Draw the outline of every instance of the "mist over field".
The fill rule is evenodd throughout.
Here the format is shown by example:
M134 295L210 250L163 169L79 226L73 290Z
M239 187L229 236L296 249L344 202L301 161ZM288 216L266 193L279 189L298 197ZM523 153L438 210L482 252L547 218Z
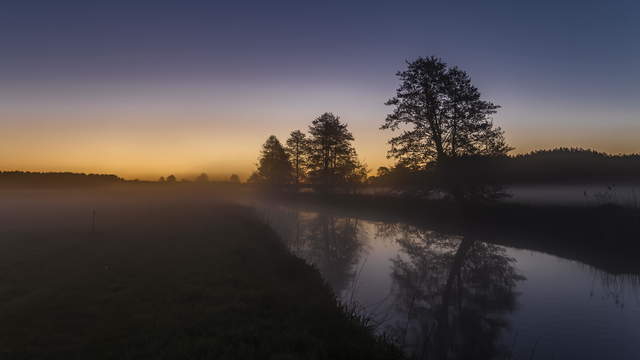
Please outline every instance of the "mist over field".
M640 353L640 146L640 2L628 0L592 1L332 1L67 0L2 2L0 16L0 360L348 359L473 360L606 359L637 360Z

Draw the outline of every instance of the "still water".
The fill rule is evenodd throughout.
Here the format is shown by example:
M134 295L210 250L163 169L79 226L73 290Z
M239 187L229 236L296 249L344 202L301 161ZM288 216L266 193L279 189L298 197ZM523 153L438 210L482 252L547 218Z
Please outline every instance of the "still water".
M340 216L327 209L310 211L279 205L258 206L260 213L280 235L292 252L317 267L324 278L343 302L355 306L372 318L378 331L394 338L412 358L533 359L640 359L640 296L638 292L639 274L611 274L584 264L535 251L500 246L467 238L439 233L425 228L397 222L372 221L361 218Z

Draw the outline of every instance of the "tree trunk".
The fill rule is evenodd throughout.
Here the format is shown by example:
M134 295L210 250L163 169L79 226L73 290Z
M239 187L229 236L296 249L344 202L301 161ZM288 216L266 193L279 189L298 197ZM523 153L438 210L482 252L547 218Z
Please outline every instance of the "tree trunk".
M462 267L467 253L475 241L468 238L464 238L458 248L454 257L442 295L442 302L437 321L436 342L437 359L447 359L449 349L451 345L451 330L449 326L449 309L452 303L453 289L454 284L461 274Z

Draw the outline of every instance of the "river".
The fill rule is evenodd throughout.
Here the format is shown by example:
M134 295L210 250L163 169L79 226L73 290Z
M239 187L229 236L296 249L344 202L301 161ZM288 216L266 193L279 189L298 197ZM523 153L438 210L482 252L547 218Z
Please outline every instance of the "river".
M488 359L638 359L640 352L640 317L639 274L613 274L579 262L536 251L501 246L461 236L444 234L422 227L395 221L374 221L354 216L346 217L328 209L312 211L288 205L258 205L258 213L275 229L292 252L316 267L343 303L367 315L377 331L395 339L411 357L423 359L436 357Z

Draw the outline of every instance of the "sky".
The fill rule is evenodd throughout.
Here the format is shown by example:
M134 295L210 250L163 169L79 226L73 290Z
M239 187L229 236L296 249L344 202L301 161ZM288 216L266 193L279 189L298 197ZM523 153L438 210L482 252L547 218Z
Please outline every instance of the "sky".
M141 1L43 1L21 0L0 3L0 170L63 171L113 173L129 178L152 179L173 173L185 177L203 172L219 178L235 173L245 177L253 170L262 143L272 133L284 141L291 130L306 130L312 120L324 112L333 112L350 126L360 158L372 168L394 163L386 157L390 132L378 130L390 108L384 105L399 85L395 73L404 68L407 60L434 55L467 71L485 99L503 106L493 120L504 129L515 153L560 146L576 146L614 153L640 152L640 2L633 0L446 1L408 0L384 1L242 1Z

